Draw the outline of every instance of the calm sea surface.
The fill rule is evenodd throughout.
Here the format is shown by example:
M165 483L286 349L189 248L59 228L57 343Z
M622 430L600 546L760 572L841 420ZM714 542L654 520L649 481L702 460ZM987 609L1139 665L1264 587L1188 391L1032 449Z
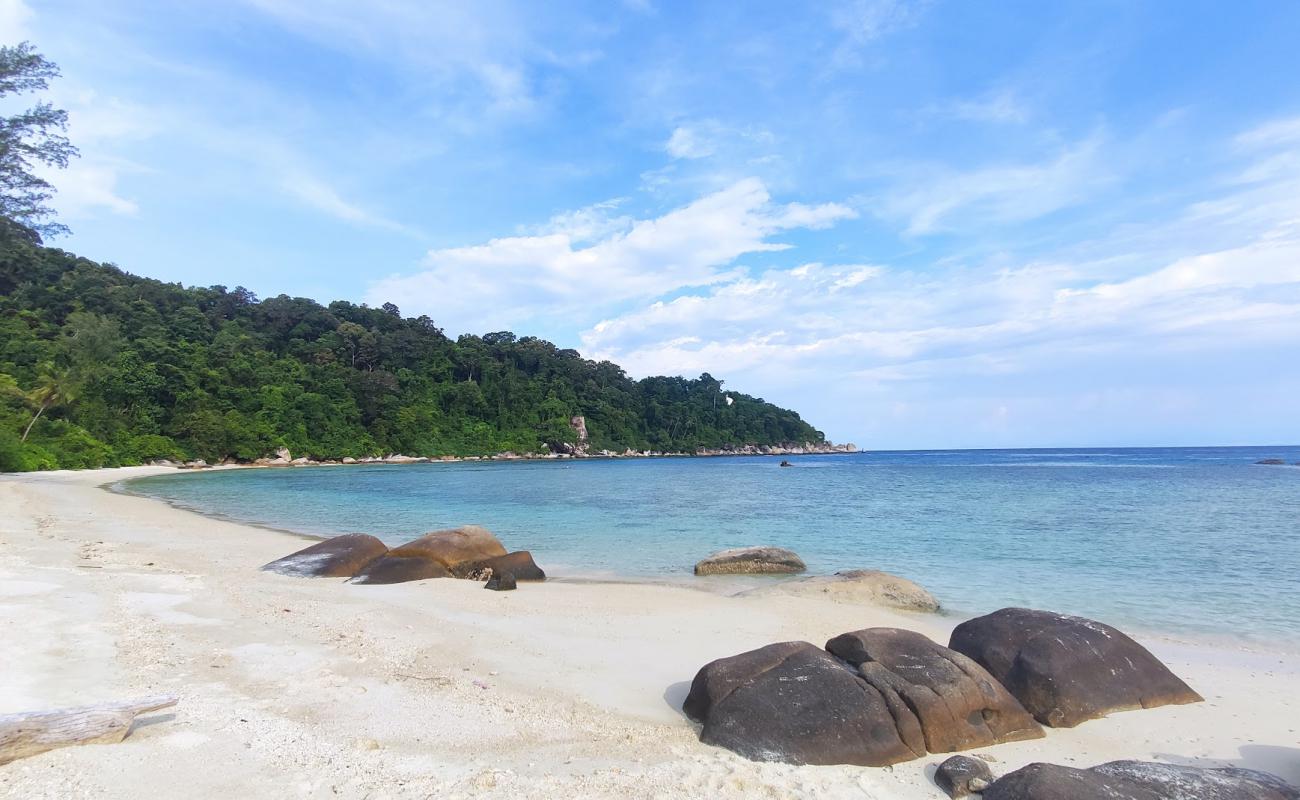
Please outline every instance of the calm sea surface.
M477 463L277 469L188 474L132 480L130 489L206 513L321 536L363 530L396 544L430 530L477 522L495 531L510 549L527 549L556 577L594 575L691 581L690 568L702 556L720 548L759 544L786 546L802 554L813 574L848 568L878 568L914 579L931 590L949 610L970 615L1014 604L1082 614L1138 630L1247 639L1292 648L1300 643L1300 467L1255 466L1261 457L1300 461L1300 446L1289 447L885 452L792 458L794 468L779 468L777 459L744 457Z

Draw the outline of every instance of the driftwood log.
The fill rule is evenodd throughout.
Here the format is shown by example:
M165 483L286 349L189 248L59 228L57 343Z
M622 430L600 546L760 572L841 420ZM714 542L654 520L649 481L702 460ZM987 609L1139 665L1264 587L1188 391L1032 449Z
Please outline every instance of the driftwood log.
M170 695L160 695L130 701L48 711L0 715L0 765L60 747L96 743L118 743L127 736L137 715L177 705L178 697Z

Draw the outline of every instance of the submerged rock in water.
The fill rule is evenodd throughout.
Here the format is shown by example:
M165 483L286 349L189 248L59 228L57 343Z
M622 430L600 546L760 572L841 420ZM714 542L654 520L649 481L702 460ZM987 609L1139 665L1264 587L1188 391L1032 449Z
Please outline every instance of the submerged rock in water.
M802 572L806 569L806 565L798 555L788 549L766 546L735 548L716 552L697 563L694 568L695 575L732 574L792 574Z
M872 628L839 635L828 642L825 650L856 668L864 680L884 696L901 731L917 726L924 736L924 748L932 753L949 752L1007 742L1043 737L1043 731L1026 710L977 663L915 632L893 628Z
M964 622L953 631L949 646L977 662L1006 687L1037 720L1052 727L1071 727L1114 711L1198 702L1203 699L1145 648L1115 628L1084 618L1021 608L1008 608Z
M908 744L900 734L884 697L838 659L806 642L783 642L709 663L697 673L682 710L691 718L703 723L701 741L727 748L749 759L797 764L883 766L918 757L924 753L919 730L909 732Z
M742 595L771 595L775 594L796 596L825 597L835 602L890 607L909 611L936 612L940 610L940 604L927 590L908 579L877 570L846 570L827 576L816 576L787 581L746 591Z
M355 533L337 536L266 564L261 569L288 575L312 577L353 577L388 552L387 546L376 537L366 534Z
M1273 458L1260 459L1255 463L1259 465L1285 465L1286 463L1285 459Z
M936 785L955 800L977 793L983 792L994 780L989 765L983 760L962 755L955 755L939 764L934 775Z
M1116 761L1085 770L1043 763L1034 763L1013 772L992 783L983 795L984 800L1184 800L1300 800L1300 790L1267 773L1237 768L1201 768L1135 761Z

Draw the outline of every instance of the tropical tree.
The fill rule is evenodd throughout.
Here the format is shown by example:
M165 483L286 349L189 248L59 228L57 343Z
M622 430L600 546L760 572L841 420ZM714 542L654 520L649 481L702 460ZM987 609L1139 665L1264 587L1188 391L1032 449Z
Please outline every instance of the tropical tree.
M42 372L34 389L27 394L28 401L36 408L35 413L25 428L20 441L25 442L35 424L46 410L55 406L70 404L76 398L75 382L69 373L50 370Z
M0 118L0 215L46 237L68 232L66 226L53 220L54 212L47 204L54 194L54 187L34 172L37 165L64 169L78 152L66 137L67 112L45 101L14 115ZM58 68L38 53L30 43L24 42L15 46L0 47L0 98L47 89L49 80L60 75Z

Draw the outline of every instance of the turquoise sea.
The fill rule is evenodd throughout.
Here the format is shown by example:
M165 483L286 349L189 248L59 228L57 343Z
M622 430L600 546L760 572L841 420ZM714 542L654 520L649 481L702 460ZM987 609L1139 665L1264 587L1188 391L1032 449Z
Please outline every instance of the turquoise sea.
M249 470L173 475L130 481L129 489L202 512L318 536L363 530L396 544L433 529L477 522L495 531L510 549L529 549L552 576L701 581L690 574L694 561L719 548L758 544L786 546L802 554L814 574L849 568L877 568L909 577L927 587L954 613L975 614L1014 604L1082 614L1134 630L1252 641L1292 648L1300 643L1300 467L1255 465L1263 457L1300 463L1300 446L1283 447L1006 450L889 452L792 457L793 468L779 468L779 459L755 457L449 463Z

